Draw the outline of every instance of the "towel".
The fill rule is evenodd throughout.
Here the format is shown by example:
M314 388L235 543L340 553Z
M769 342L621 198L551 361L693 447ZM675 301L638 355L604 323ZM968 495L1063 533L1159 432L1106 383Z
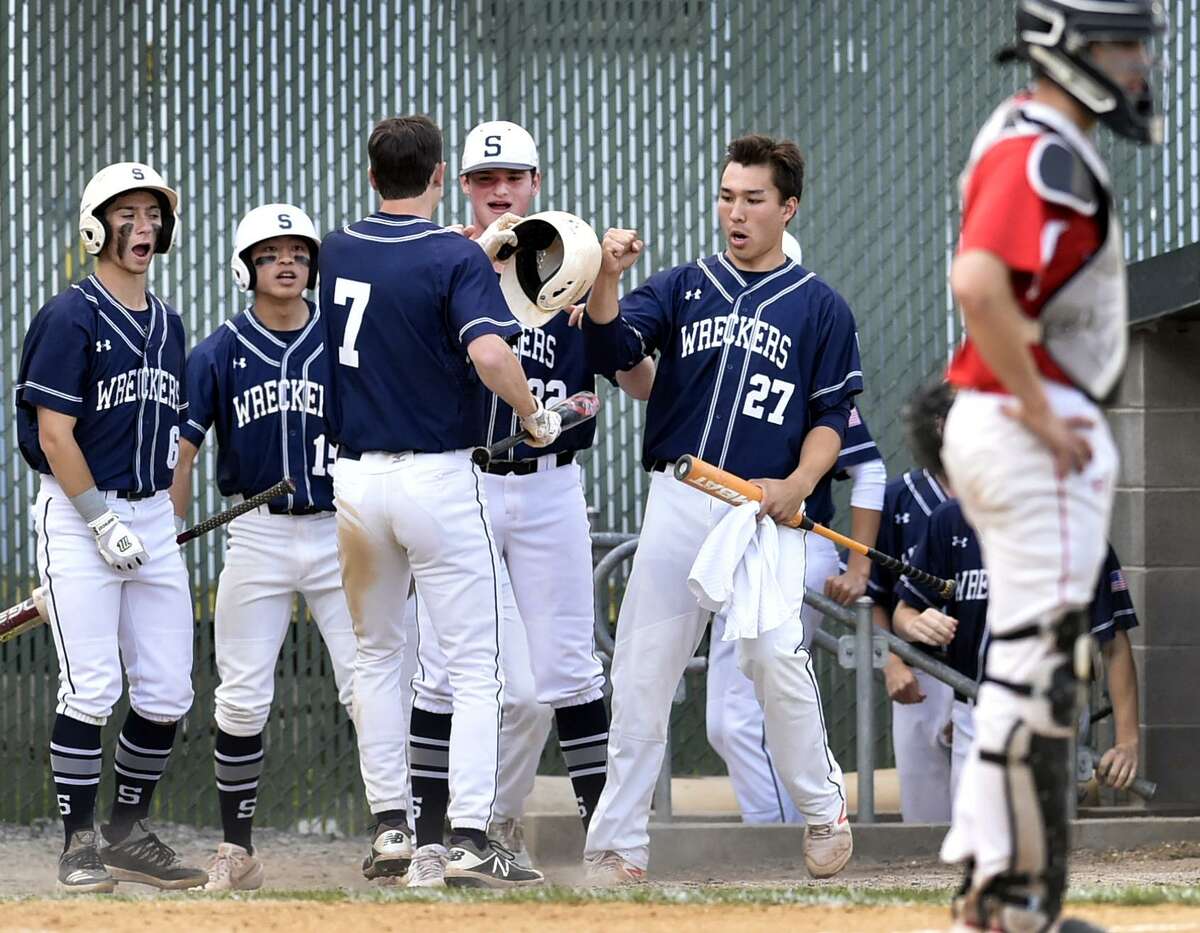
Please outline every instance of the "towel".
M687 585L702 607L721 615L725 624L723 641L756 637L782 625L790 616L788 604L778 578L779 564L779 530L773 520L757 521L758 502L749 502L728 511L709 532L690 570ZM804 568L788 567L789 573L804 573Z

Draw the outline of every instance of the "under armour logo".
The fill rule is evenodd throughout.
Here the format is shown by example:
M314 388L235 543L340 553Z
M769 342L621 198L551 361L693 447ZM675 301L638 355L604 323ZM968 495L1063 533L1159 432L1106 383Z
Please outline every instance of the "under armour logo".
M902 513L895 513L894 520L896 524L910 524L910 513L906 512Z
M236 368L246 368L247 364L247 361L245 357L238 357L233 360L233 366Z
M107 339L97 340L96 345L96 352L108 351L112 349L111 340Z
M696 288L698 289L685 291L684 300L698 300L701 296L701 288Z
M966 548L968 544L968 538L964 536L962 537L954 535L951 539L951 543L952 547Z

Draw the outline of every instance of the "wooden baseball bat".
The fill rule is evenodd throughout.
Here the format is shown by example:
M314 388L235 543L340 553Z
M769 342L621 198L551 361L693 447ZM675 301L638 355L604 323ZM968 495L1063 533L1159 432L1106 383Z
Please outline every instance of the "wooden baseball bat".
M674 469L675 478L731 505L740 505L748 501L762 501L762 490L751 482L708 463L693 455L685 455L678 460ZM956 582L937 577L811 520L801 512L782 524L813 532L888 569L934 588L943 599L953 598Z
M595 418L601 407L601 401L595 393L582 391L557 402L549 407L561 415L561 431L568 430ZM500 456L529 439L528 431L523 431L502 440L488 447L477 447L472 452L472 461L480 467L486 467L494 457Z
M176 543L181 545L220 527L235 518L267 503L277 496L295 491L295 483L289 478L284 478L271 487L206 519L176 536ZM26 600L0 613L0 644L8 641L49 620L46 608L46 588L39 585Z

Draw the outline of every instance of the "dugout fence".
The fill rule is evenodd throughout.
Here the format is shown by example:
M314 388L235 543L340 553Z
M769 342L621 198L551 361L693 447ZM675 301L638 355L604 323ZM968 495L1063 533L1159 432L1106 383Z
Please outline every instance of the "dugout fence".
M156 261L152 286L178 308L197 341L242 306L227 265L236 221L249 207L278 199L302 204L326 230L371 210L364 150L370 124L381 115L421 110L443 125L451 173L468 129L485 118L522 122L541 143L545 179L540 207L572 210L602 227L634 226L644 231L649 251L630 279L715 250L714 182L724 142L748 130L797 138L809 161L805 194L794 229L810 266L844 293L858 317L867 389L862 408L894 472L906 466L895 412L911 388L942 365L959 334L944 280L957 224L955 180L975 129L1000 95L1018 86L1019 72L992 66L989 54L1010 34L1010 3L997 0L298 0L132 0L0 0L0 322L6 398L10 400L23 334L37 308L87 269L76 228L78 198L90 174L108 162L131 158L152 163L182 192L181 235L175 252ZM365 821L350 725L338 706L325 651L300 606L279 661L260 821L268 825L357 830ZM1170 0L1169 71L1164 79L1169 141L1162 149L1139 149L1100 134L1115 175L1131 261L1200 241L1200 95L1196 62L1200 0ZM46 761L56 688L56 660L46 628L0 648L0 820L26 821L56 812ZM195 702L155 807L157 818L214 824L217 814L212 778L212 612L222 541L213 536L188 548L196 610ZM647 482L637 463L642 407L609 391L596 447L584 463L588 497L602 531L636 533ZM36 481L18 454L10 402L0 415L0 602L8 606L25 597L36 575L31 510ZM704 740L700 691L675 711L676 773L712 773L720 767ZM847 768L854 768L853 688L825 665L821 685L835 750ZM196 517L219 510L210 449L198 465ZM462 220L464 200L452 186L438 220ZM888 762L887 734L881 732L876 759Z

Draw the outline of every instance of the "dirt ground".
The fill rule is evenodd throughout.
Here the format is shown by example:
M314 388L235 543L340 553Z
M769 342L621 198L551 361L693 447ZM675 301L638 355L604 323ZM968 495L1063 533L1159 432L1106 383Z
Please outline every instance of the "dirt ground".
M218 900L202 894L161 894L139 885L121 885L116 893L134 900L56 898L54 881L60 829L47 821L31 827L0 824L0 850L6 870L0 876L0 930L136 930L173 925L182 930L286 930L397 929L414 925L431 930L494 925L509 933L571 929L571 933L686 930L690 933L754 930L853 933L946 930L946 906L851 906L818 902L798 904L686 904L691 892L788 888L812 897L828 887L831 897L846 891L913 891L954 886L958 873L929 860L913 860L872 865L855 863L833 882L812 882L789 865L734 869L728 866L702 874L655 879L673 885L659 903L503 903L378 902L358 868L367 844L365 840L258 830L255 839L269 870L265 895ZM1086 897L1113 886L1144 885L1174 889L1200 886L1200 844L1177 844L1132 851L1081 854L1072 861L1072 890ZM1165 905L1132 907L1082 904L1070 911L1117 933L1200 932L1200 906ZM165 825L160 832L191 864L203 864L219 840L215 831ZM543 866L550 882L563 886L580 883L577 866Z

